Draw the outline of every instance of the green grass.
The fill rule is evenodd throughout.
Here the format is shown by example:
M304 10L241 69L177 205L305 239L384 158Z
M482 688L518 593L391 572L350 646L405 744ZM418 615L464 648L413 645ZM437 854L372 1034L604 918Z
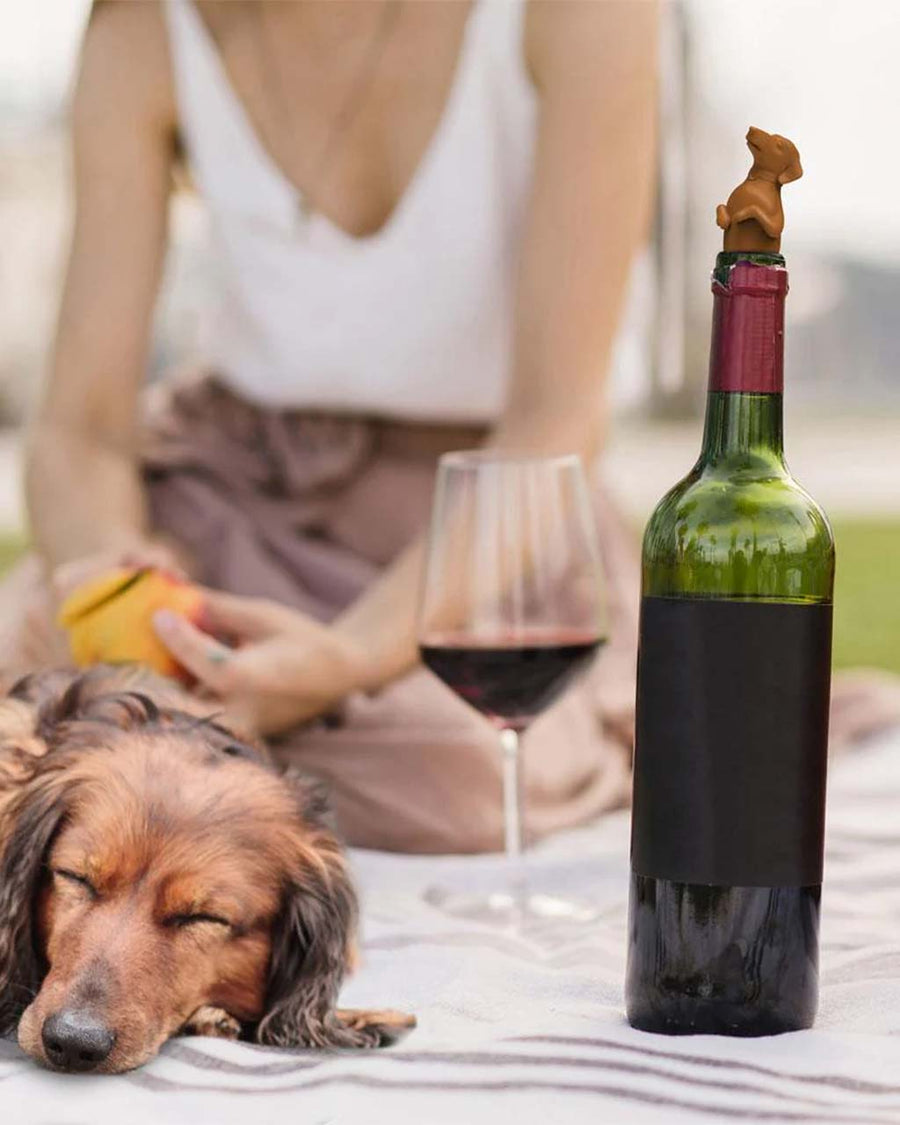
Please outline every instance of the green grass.
M835 600L834 658L836 667L878 666L900 673L900 598L896 577L900 556L900 520L843 520L835 522L837 550L837 584ZM0 535L0 574L6 571L25 549L24 540L19 536Z
M23 553L27 544L22 536L6 534L0 534L0 575L4 574Z
M900 596L898 592L897 571L900 560L900 520L849 520L845 519L834 522L837 556L837 573L835 599L834 659L837 667L865 665L882 667L900 673Z

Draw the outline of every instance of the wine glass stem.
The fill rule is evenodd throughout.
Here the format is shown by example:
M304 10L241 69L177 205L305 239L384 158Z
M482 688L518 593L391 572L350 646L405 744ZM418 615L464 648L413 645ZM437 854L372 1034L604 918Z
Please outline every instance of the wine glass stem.
M500 733L500 738L503 755L503 785L505 844L506 857L511 861L518 861L522 853L522 835L521 800L519 770L519 734L511 728L503 728Z

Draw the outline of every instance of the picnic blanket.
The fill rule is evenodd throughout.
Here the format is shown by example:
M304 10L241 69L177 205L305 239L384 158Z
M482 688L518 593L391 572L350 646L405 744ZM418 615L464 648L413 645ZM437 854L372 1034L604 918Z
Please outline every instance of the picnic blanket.
M491 882L503 863L498 857L432 858L359 853L354 856L364 902L364 964L342 997L351 1006L390 1006L417 1012L421 1026L400 1046L378 1053L325 1055L201 1039L173 1040L148 1067L120 1077L59 1076L38 1070L12 1043L0 1043L0 1121L14 1125L142 1125L147 1121L173 1125L257 1125L413 1122L417 1125L568 1123L767 1121L867 1123L900 1121L900 730L838 760L832 768L823 926L821 1007L815 1030L768 1039L670 1038L638 1033L624 1023L622 992L627 884L628 814L609 815L593 827L555 837L528 856L537 889L572 895L593 905L599 916L577 924L547 919L510 933L448 914L434 888L476 889Z

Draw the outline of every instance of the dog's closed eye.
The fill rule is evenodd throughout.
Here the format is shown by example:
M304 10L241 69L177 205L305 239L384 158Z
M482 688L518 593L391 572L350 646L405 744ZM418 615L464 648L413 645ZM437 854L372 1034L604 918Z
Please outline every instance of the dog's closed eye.
M98 894L97 890L88 878L74 871L63 868L54 868L53 871L54 876L70 884L76 885L87 891L91 898L96 898Z
M168 916L165 920L164 924L169 927L180 928L204 924L210 924L232 929L232 924L225 918L214 914L202 913L181 913Z

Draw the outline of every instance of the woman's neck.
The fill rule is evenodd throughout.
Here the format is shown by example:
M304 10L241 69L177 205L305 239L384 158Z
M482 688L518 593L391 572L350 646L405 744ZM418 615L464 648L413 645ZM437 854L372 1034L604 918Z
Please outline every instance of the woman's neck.
M350 49L355 42L370 39L384 17L385 6L392 4L402 8L403 0L373 0L365 4L356 0L306 0L302 3L285 3L281 0L250 0L248 16L253 19L261 16L268 24L271 30L293 42L303 42L310 51L329 53Z

